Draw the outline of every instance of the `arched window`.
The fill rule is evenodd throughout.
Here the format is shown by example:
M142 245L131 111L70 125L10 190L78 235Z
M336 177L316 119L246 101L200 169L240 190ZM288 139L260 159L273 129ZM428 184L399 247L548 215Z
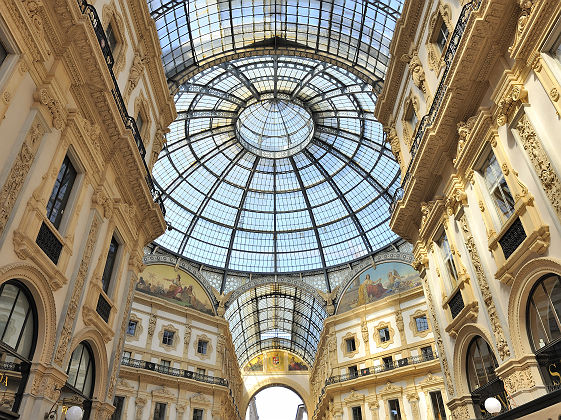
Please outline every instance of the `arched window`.
M509 401L504 389L504 383L496 376L495 369L499 366L490 345L480 336L476 336L471 342L468 348L467 357L467 365L466 367L469 387L475 407L475 412L478 417L485 416L488 414L485 410L484 405L485 400L490 397L498 398L504 410L509 409Z
M7 389L3 392L13 393L14 397L11 409L14 413L18 411L27 381L32 358L35 350L37 338L37 312L33 298L29 290L18 280L10 280L0 285L0 365L4 374L3 384Z
M83 397L91 398L93 393L94 384L95 366L94 359L90 345L86 342L81 342L72 353L67 370L68 379L67 380L67 385L70 385L71 389L78 391Z
M561 278L555 274L550 274L541 278L533 288L528 301L528 327L530 335L530 339L532 347L536 351L561 338Z
M14 351L20 356L26 359L31 360L35 346L36 324L36 312L30 292L20 283L13 280L0 285L0 341Z
M530 343L535 353L544 382L550 391L561 388L561 346L561 276L552 273L544 276L534 285L529 297L527 307L527 326Z

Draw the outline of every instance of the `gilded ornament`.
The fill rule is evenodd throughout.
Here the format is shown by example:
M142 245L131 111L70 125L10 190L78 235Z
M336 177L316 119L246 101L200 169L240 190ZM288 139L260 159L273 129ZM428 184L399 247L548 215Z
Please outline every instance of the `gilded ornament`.
M554 87L550 90L549 95L553 102L557 102L558 101L560 96L559 92L557 88Z

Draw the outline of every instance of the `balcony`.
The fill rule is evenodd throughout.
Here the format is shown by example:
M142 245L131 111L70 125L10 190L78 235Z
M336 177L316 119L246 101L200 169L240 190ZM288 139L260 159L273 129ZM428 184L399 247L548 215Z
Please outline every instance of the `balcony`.
M200 382L227 387L228 383L227 379L201 374L187 370L180 369L162 365L146 361L123 357L121 361L121 365L133 368L156 372L176 377L181 377L194 380Z

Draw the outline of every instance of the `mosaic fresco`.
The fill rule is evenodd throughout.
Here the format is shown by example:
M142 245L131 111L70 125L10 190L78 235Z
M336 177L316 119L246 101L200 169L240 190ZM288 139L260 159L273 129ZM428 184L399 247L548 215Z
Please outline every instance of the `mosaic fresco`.
M421 285L421 280L417 273L410 265L399 262L389 262L377 265L366 270L353 279L348 287L344 292L337 309L337 313L343 313L359 306L373 302L394 294L402 292Z
M139 280L136 286L136 290L168 301L182 306L191 308L212 315L214 314L211 303L207 295L197 281L189 274L181 270L177 270L171 266L160 264L155 264L147 266L139 276Z

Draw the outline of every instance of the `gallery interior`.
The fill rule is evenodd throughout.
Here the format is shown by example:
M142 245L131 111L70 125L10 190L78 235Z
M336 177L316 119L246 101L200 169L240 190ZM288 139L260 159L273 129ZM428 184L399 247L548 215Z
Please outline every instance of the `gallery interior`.
M557 419L561 411L561 113L561 3L557 0L0 0L0 223L0 420L258 420L257 394L276 385L294 392L302 400L288 420L378 420Z

